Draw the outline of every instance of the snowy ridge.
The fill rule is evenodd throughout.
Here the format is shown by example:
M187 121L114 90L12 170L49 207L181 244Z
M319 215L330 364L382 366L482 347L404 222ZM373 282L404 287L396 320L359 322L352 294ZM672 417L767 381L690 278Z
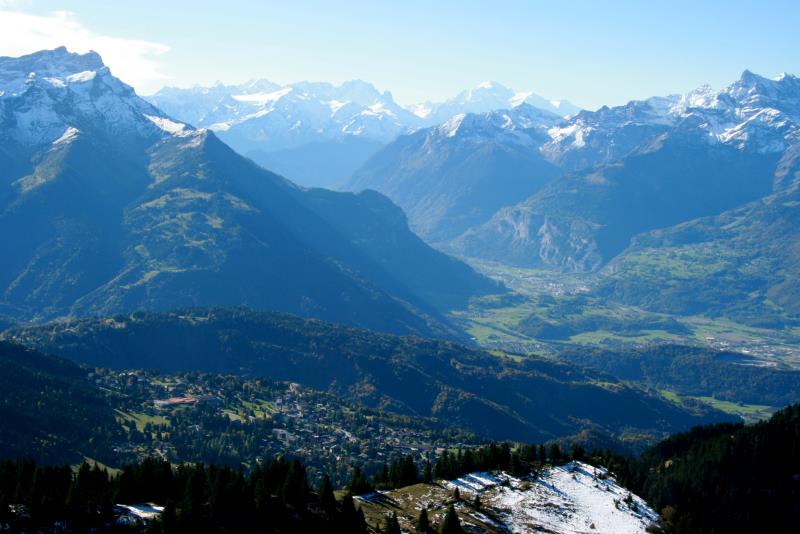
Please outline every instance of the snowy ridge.
M581 109L567 101L549 100L542 97L531 91L517 92L496 82L486 81L471 89L463 91L451 99L438 103L429 102L408 107L414 114L432 124L439 124L459 113L484 113L499 110L507 110L526 104L563 118L576 114Z
M429 142L436 138L445 138L467 143L498 142L517 144L534 148L539 146L547 132L564 121L561 117L526 104L522 104L512 109L488 112L480 114L468 113L461 113L454 116L440 125L429 129Z
M538 108L537 112L560 117L576 113L579 109L565 101L550 101L531 92L517 93L495 82L485 82L444 102L400 106L388 91L380 92L371 84L356 80L337 85L318 82L303 82L282 86L263 80L240 85L204 87L188 89L165 88L148 99L168 113L189 123L225 133L226 139L242 149L280 150L323 139L338 139L344 136L356 136L386 144L400 135L441 124L459 114L481 114L524 107Z
M541 148L542 153L554 161L561 162L569 159L571 153L584 152L584 156L578 158L583 166L610 161L642 148L664 134L692 138L713 144L726 144L742 150L751 150L761 153L780 153L800 141L800 79L785 73L771 80L745 71L739 80L719 91L705 85L683 95L656 97L612 108L604 107L594 112L584 111L549 131L550 141Z
M471 474L444 484L451 490L458 488L462 498L470 500L477 494L486 513L476 517L474 511L467 512L478 520L485 523L490 515L511 533L548 532L563 534L594 532L606 534L636 534L646 532L647 527L658 521L658 515L643 500L619 486L606 469L593 467L582 462L571 462L563 466L549 468L539 477L534 480L521 479L504 473L496 474L481 472Z
M224 133L224 138L244 152L255 149L278 150L296 147L319 140L335 140L347 136L356 136L385 143L404 133L410 133L423 125L422 121L412 113L395 103L389 92L379 92L373 85L358 81L347 82L340 85L312 82L302 82L281 87L268 81L258 81L240 85L227 86L220 84L210 88L179 89L164 88L149 99L170 114L190 123Z
M102 129L123 140L134 136L158 138L167 135L188 135L192 130L187 125L170 119L162 112L136 95L132 88L113 76L96 53L72 54L62 47L54 50L44 51L16 58L0 57L0 131L5 139L33 148L45 145L63 145L78 139L78 132Z

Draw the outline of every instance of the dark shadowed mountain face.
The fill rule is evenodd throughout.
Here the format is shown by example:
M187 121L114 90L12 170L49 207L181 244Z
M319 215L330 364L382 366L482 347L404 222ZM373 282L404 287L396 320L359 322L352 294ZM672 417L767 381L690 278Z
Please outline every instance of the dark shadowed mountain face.
M4 458L31 458L54 463L80 460L83 454L91 454L106 446L106 441L118 432L112 409L104 397L86 378L86 372L68 360L43 354L12 344L0 342L0 455Z
M90 365L117 368L152 368L166 372L190 370L248 374L278 380L296 381L358 401L407 414L439 417L446 424L463 427L489 438L534 441L574 434L585 428L593 428L617 436L658 435L688 427L701 421L718 420L720 413L693 414L665 400L617 382L611 377L550 360L531 358L518 362L448 342L387 335L279 314L256 313L245 310L196 309L163 314L144 313L58 323L8 332L6 337L31 346L67 356Z
M193 305L245 305L256 308L282 310L396 332L455 334L440 317L437 305L448 306L497 287L464 265L432 250L409 232L405 219L385 198L372 194L323 193L302 189L235 153L211 133L172 120L113 77L97 55L79 56L60 49L19 58L0 58L0 136L2 140L0 180L0 247L9 252L0 268L0 314L32 318ZM382 233L392 236L394 247L386 246Z
M269 152L259 149L254 149L244 154L263 167L290 178L297 183L302 185L337 189L344 185L351 175L358 169L374 154L384 146L381 142L354 136L350 136L339 140L321 141L312 142L299 147L288 148Z
M440 126L422 130L400 138L370 158L352 178L346 187L351 190L374 189L388 196L407 212L412 228L429 242L445 243L470 228L486 221L501 208L515 204L530 196L560 173L536 149L546 136L545 130L561 121L560 117L526 105L508 111L492 112L481 115L465 114L457 115Z

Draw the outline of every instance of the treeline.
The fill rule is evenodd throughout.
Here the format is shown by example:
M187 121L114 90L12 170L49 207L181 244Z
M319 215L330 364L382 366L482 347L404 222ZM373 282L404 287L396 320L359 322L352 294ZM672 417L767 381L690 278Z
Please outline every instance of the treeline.
M0 461L0 530L7 528L17 531L49 531L58 526L68 532L82 532L94 529L124 528L115 522L122 510L115 510L114 503L158 503L165 507L160 519L149 523L147 531L154 533L191 532L313 532L326 531L359 533L368 531L363 515L355 506L350 493L338 503L329 479L325 476L316 492L310 489L305 470L300 461L279 459L267 462L246 475L240 470L210 465L181 465L175 469L167 462L149 459L137 464L127 466L117 475L111 476L107 471L84 463L75 473L68 467L37 466L33 461Z
M581 446L575 444L569 454L565 454L557 443L553 443L548 446L525 444L513 448L506 442L498 444L493 442L483 447L452 450L444 450L434 463L426 460L419 466L411 455L406 456L384 465L382 470L375 474L370 481L358 467L354 470L347 487L354 495L364 494L375 490L394 489L422 482L429 483L435 478L444 479L455 479L475 471L506 471L515 476L527 475L536 472L544 463L556 463L570 459L585 459L586 453Z
M316 490L312 490L304 466L297 460L276 459L265 462L248 473L227 466L186 464L175 467L166 461L151 459L127 465L113 475L105 469L84 462L76 471L67 466L41 466L30 460L0 462L0 529L7 525L16 530L47 530L57 524L63 524L67 532L79 532L94 528L111 527L124 511L116 508L116 504L153 503L165 506L161 518L148 526L148 532L315 532L321 529L355 533L366 532L367 527L361 510L356 508L352 496L369 493L376 489L392 489L440 478L454 479L473 471L486 470L505 470L520 476L535 471L544 462L557 462L567 459L556 443L549 447L525 445L512 449L508 443L492 444L475 449L446 450L433 463L428 460L419 466L412 456L406 456L387 464L370 479L358 468L354 469L347 487L348 493L339 501L335 498L330 478L324 474ZM570 456L583 455L581 448L575 448Z
M739 353L719 351L702 347L662 344L633 349L617 350L583 348L562 352L559 356L564 360L610 374L621 380L640 381L652 387L671 389L683 395L696 396L709 396L728 401L775 406L785 406L800 399L800 371L761 366L756 359Z
M800 515L800 403L776 413L770 420L752 425L722 424L699 427L664 440L635 459L616 457L609 461L624 486L646 499L663 517L665 530L676 533L715 532L781 533L797 532Z
M666 439L637 458L594 452L588 455L577 445L567 455L559 446L492 444L473 449L445 450L436 460L417 463L411 455L395 460L370 477L354 468L345 496L337 501L330 479L324 475L316 489L312 491L305 468L298 460L274 459L262 463L246 474L240 469L201 464L174 466L165 461L150 459L127 466L113 476L101 468L83 463L79 468L40 466L31 461L0 461L0 530L47 531L60 524L67 533L112 526L119 513L114 504L152 502L165 506L160 519L148 525L149 532L367 532L366 523L352 496L436 479L453 479L474 471L504 470L519 475L537 472L544 463L559 463L571 458L609 466L623 486L645 498L663 516L662 527L669 533L720 532L795 532L800 513L800 403L777 413L768 421L752 425L728 423L699 427ZM394 531L395 520L386 525Z

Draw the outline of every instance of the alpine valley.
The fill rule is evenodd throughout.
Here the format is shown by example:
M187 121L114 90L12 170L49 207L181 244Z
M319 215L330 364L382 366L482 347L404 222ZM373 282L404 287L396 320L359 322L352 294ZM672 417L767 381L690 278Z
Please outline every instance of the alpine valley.
M67 314L105 314L142 308L159 309L197 305L240 305L291 312L402 333L456 335L438 311L465 302L470 295L497 290L497 286L460 262L433 250L408 230L403 213L383 196L371 192L355 195L300 187L238 155L208 130L198 130L168 117L113 76L97 54L75 55L62 48L19 58L0 59L0 121L2 184L0 215L0 245L7 252L0 271L3 313L23 319L52 318Z
M623 106L586 111L564 118L522 105L505 111L457 115L443 124L401 137L370 158L352 177L347 187L352 190L374 189L387 195L408 213L410 227L435 247L463 258L487 274L532 297L524 306L484 302L465 315L477 337L487 338L478 326L493 328L494 339L514 343L547 339L519 326L528 313L546 323L572 321L571 334L593 333L593 341L626 342L595 321L555 314L541 311L547 299L591 313L586 307L567 304L563 298L588 302L629 323L658 323L668 316L682 324L684 333L709 345L796 356L798 318L796 303L797 257L797 200L800 123L800 79L785 73L771 80L745 70L740 79L719 91L706 86L687 93L630 102ZM634 329L633 343L648 342L647 335L674 341L675 330L652 327Z
M0 467L0 532L121 532L588 533L794 532L800 505L800 79L787 73L771 79L746 71L732 84L590 110L488 81L442 101L404 105L366 81L274 83L265 79L193 88L165 87L143 98L92 52L78 54L63 47L0 59Z

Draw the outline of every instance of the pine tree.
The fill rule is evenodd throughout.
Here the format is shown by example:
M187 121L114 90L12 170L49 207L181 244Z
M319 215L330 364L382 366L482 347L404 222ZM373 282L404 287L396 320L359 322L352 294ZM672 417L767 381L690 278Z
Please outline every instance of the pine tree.
M357 534L363 534L368 531L367 524L364 515L363 510L359 507L356 514L356 521L354 525L354 529L353 532Z
M257 481L253 490L254 494L255 508L257 513L262 516L266 516L268 508L270 496L266 488L266 486L263 475Z
M373 485L376 487L388 487L390 480L389 467L385 461L381 471L373 477Z
M348 488L351 493L355 495L362 495L374 491L373 487L369 483L359 467L355 467L351 476L350 482L348 484Z
M464 534L464 530L462 528L457 514L452 504L450 505L440 529L440 534Z
M397 518L396 513L392 513L392 515L387 517L385 521L386 523L384 531L387 534L401 534L400 526Z
M337 531L359 534L367 532L367 525L363 514L363 510L355 508L353 497L351 493L347 493L343 499L341 505L341 512L340 523Z
M562 454L559 445L556 443L552 443L549 448L549 452L548 456L550 461L553 463L557 463L562 459Z
M336 512L336 500L333 491L332 485L329 476L325 474L318 489L318 505L321 510L328 514L332 514Z
M175 504L173 500L170 499L166 501L161 517L162 529L163 534L172 534L178 532L177 523L177 517Z
M424 507L420 512L417 521L417 530L422 534L427 534L430 530L430 524L427 511Z
M304 507L308 496L308 485L305 470L297 459L293 459L289 466L285 481L281 493L285 503L300 508Z
M426 460L423 469L423 482L430 484L433 480L433 476L432 469L430 461Z

